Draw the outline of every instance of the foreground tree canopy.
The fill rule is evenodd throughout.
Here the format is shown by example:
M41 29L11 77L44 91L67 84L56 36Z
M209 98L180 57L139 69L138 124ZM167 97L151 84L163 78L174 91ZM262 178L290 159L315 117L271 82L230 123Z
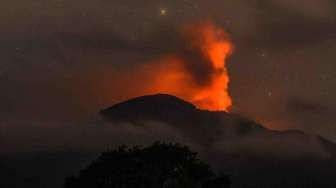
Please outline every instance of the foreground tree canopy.
M196 158L197 153L190 150L187 146L183 146L179 144L163 143L157 142L150 146L145 148L137 146L138 147L129 148L122 146L117 149L102 153L101 156L85 169L81 171L78 175L66 179L65 188L152 188L210 188L214 187L219 188L229 187L230 182L228 176L217 176L206 163Z

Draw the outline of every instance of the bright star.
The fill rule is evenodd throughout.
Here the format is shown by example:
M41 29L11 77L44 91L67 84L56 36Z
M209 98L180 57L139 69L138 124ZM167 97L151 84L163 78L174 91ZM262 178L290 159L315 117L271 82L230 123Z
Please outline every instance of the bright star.
M167 10L165 8L161 8L160 10L160 14L161 16L165 16L167 14Z

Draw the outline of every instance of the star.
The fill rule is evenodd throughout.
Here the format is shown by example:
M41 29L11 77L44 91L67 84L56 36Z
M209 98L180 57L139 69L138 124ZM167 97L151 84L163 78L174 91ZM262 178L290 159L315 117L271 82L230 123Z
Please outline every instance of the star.
M163 16L167 15L167 9L163 8L160 8L160 15Z

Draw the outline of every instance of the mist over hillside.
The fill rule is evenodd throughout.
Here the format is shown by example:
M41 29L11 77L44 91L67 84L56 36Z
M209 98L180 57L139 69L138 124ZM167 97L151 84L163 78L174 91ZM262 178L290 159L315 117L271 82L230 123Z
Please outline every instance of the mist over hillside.
M282 131L273 131L254 121L248 119L238 114L232 114L220 111L215 112L200 110L191 104L174 96L162 94L134 98L114 105L100 112L101 118L79 125L69 125L61 127L50 127L38 128L40 137L30 135L30 131L35 132L37 128L29 127L21 134L22 145L21 149L11 143L9 138L4 137L5 148L12 152L3 155L9 156L2 159L12 171L20 174L18 182L24 182L28 180L35 185L42 185L43 187L58 188L62 187L64 178L81 169L97 157L99 153L109 148L114 148L120 145L148 145L156 141L178 142L188 145L194 150L198 152L200 157L208 162L217 170L230 174L233 181L233 187L257 187L261 186L272 187L280 184L289 187L299 186L303 187L316 186L332 187L336 166L335 154L336 148L335 144L319 136L307 134L301 131L294 130ZM39 143L38 140L46 140Z

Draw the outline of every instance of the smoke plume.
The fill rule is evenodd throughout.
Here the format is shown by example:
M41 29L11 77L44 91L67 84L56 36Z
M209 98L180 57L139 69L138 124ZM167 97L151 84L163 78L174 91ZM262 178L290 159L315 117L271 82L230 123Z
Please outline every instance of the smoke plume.
M232 52L233 46L224 30L210 22L186 25L176 32L178 36L173 39L177 40L175 48L169 52L161 54L150 62L137 67L133 72L128 71L121 77L127 77L122 79L119 77L115 80L127 80L131 74L134 77L132 81L137 89L137 94L133 94L132 96L156 93L165 93L174 95L192 103L199 108L214 111L229 111L232 101L228 91L229 81L228 71L226 67L226 59ZM138 88L140 80L141 82L141 89Z

